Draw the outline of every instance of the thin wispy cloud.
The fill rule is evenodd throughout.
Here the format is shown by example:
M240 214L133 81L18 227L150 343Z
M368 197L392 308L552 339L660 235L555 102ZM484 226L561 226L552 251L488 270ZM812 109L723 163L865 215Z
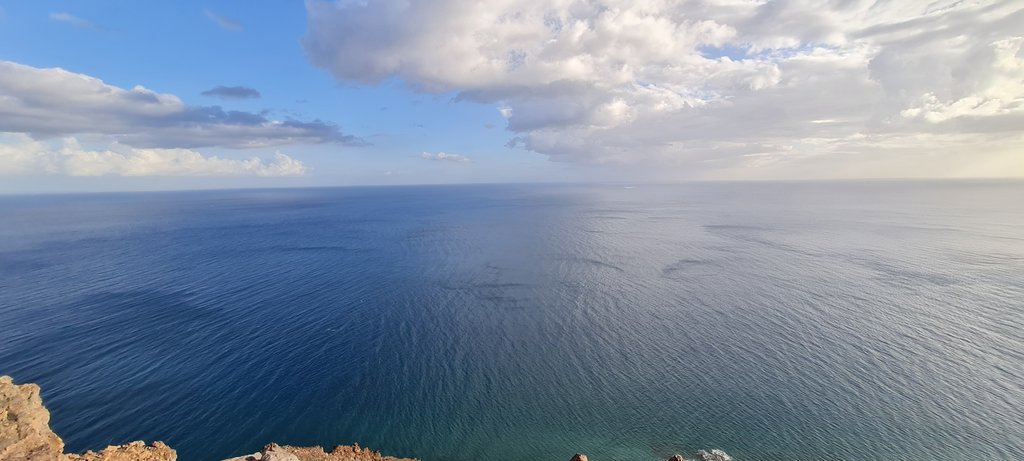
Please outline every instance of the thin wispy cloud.
M253 88L241 86L217 86L201 93L204 96L215 97L223 99L257 99L261 97L261 93L257 90Z
M465 163L471 162L470 158L466 156L458 154L451 154L443 152L434 153L424 152L419 156L425 160L446 162Z
M206 17L221 28L228 31L237 32L244 30L241 24L234 20L225 16L218 14L210 10L206 9L204 13Z
M90 29L100 31L106 30L106 28L90 20L78 17L66 12L54 12L49 14L49 18L53 21L67 24L84 29Z

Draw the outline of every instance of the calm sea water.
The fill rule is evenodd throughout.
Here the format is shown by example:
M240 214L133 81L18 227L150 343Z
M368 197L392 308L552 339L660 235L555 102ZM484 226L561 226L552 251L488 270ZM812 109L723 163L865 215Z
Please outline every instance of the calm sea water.
M741 460L919 460L1024 459L1024 183L1020 182L694 184L678 186L492 186L367 188L0 197L0 373L40 384L56 430L75 451L138 439L165 440L186 460L210 460L257 451L266 442L329 445L354 442L426 461L563 461L579 450L595 461L652 460L704 448L722 448Z

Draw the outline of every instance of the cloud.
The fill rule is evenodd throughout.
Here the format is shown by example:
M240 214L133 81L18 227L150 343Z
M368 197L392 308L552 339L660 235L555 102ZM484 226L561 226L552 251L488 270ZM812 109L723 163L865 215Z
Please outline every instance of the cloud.
M457 100L495 104L513 135L509 145L543 153L558 161L648 166L686 176L700 176L752 166L749 155L769 154L790 164L825 163L792 152L828 155L837 163L851 166L881 151L896 156L915 150L894 140L915 138L930 141L916 149L948 151L984 162L988 153L972 150L967 140L983 138L988 145L1007 147L1024 131L1024 29L1024 4L1016 1L910 1L808 0L774 1L696 0L521 1L491 0L468 4L454 0L425 3L390 0L365 2L308 0L308 33L302 42L311 62L345 82L374 83L397 77L422 92L455 92ZM902 174L881 162L871 175ZM808 174L833 174L823 170Z
M202 95L227 99L257 99L261 97L260 91L252 88L241 86L217 86L201 93Z
M466 163L471 162L470 158L463 155L455 154L450 154L443 152L439 152L435 154L427 152L423 152L420 157L425 160L453 162L460 163Z
M0 138L0 176L33 175L102 176L251 176L268 177L305 175L309 170L303 163L279 151L269 161L255 157L240 160L208 156L190 149L142 149L114 144L107 149L93 150L83 148L75 138L65 138L58 143L36 140L24 135L5 135Z
M227 17L218 14L209 10L203 10L206 17L222 29L233 32L238 32L244 30L241 24Z
M75 16L65 12L55 12L49 14L49 18L54 21L69 24L76 27L95 30L106 30L106 28L92 21Z
M144 148L191 148L217 146L236 148L248 148L280 145L333 143L347 145L359 145L363 143L359 138L342 133L336 125L319 120L305 121L292 119L276 120L268 118L266 114L227 110L217 106L189 106L175 95L158 93L141 86L125 89L109 85L98 79L58 68L37 68L0 60L0 131L31 134L35 138L59 137L80 134L99 134L112 136L122 144Z

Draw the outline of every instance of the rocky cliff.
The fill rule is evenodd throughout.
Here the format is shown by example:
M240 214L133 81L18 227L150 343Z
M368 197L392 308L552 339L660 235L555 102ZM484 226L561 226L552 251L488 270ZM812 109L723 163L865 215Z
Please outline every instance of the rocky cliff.
M0 461L177 461L176 451L161 442L155 442L151 445L138 441L122 445L110 446L98 452L88 451L82 454L65 454L63 440L49 428L50 416L40 397L40 388L34 384L15 385L10 376L0 376ZM415 461L419 460L383 456L380 452L361 447L357 444L349 446L340 445L328 452L320 447L294 447L269 444L259 452L230 459L224 461ZM702 461L732 461L731 457L721 450L701 451L696 452L696 459ZM577 453L570 461L588 461L586 455ZM674 455L667 461L686 461L681 455Z
M111 446L99 452L88 451L82 454L65 454L63 441L49 427L50 414L41 401L39 387L34 384L15 385L11 377L0 375L0 461L176 461L175 451L159 441L149 447L141 441L119 446Z

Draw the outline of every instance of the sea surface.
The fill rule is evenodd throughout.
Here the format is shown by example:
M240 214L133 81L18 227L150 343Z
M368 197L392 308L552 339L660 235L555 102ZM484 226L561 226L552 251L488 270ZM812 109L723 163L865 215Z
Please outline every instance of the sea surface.
M419 457L426 461L565 461L578 451L597 461L654 460L699 449L722 448L739 460L1024 460L1024 182L953 181L949 182L709 183L674 185L495 185L18 196L0 197L0 373L40 385L55 428L73 452L139 439L167 441L184 460L212 460L254 452L267 442L307 445L361 444L395 455Z

